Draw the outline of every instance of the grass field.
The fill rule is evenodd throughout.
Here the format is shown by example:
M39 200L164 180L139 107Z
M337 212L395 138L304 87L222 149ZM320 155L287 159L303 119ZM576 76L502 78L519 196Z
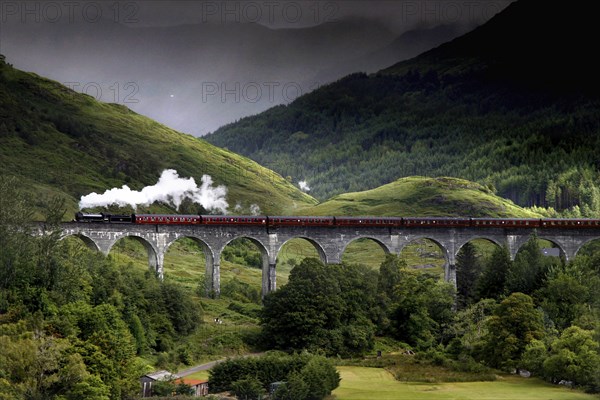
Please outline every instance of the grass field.
M587 400L599 399L597 397L562 387L547 384L537 379L528 379L510 376L503 376L493 382L441 383L430 384L426 383L406 383L396 381L390 373L381 368L351 367L338 367L342 380L339 388L334 391L332 398L339 400L419 400L423 399L458 400Z

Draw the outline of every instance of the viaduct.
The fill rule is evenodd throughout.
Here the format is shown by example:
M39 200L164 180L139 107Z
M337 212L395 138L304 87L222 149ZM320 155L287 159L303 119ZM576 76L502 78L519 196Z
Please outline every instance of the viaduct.
M170 246L179 239L186 237L193 239L202 247L206 258L206 281L207 293L220 294L220 265L221 253L227 244L236 238L247 238L257 245L262 255L262 291L263 295L276 289L276 259L284 244L295 237L305 239L314 246L323 262L327 264L339 264L346 247L352 242L361 238L367 238L377 242L386 253L399 254L406 245L418 239L430 239L440 247L445 259L445 280L456 284L455 260L459 251L466 243L475 239L486 239L498 245L506 245L513 260L522 245L528 240L535 228L457 227L404 227L400 228L378 227L335 227L289 226L267 229L261 226L225 225L146 225L124 224L102 224L69 222L62 225L62 237L78 236L90 247L107 255L118 240L127 237L133 237L144 245L148 253L149 266L161 279L164 275L164 256ZM572 259L586 242L600 238L600 228L585 228L580 229L537 228L538 238L549 240L557 246L566 261Z

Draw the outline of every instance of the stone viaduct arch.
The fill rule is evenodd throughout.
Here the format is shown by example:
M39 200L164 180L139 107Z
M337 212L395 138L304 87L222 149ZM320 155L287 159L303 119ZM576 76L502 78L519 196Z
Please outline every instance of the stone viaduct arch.
M440 247L445 257L445 279L456 285L456 257L460 249L468 242L475 239L485 239L498 245L506 245L513 260L519 250L535 231L531 228L459 227L402 227L398 228L380 227L312 227L300 226L280 227L268 230L262 226L198 225L194 226L74 223L63 223L63 236L78 236L89 246L107 255L114 244L123 237L134 237L145 246L149 257L149 265L161 279L164 275L163 265L165 252L178 238L189 237L199 243L205 253L207 294L220 295L220 260L223 249L234 239L247 238L257 245L262 255L262 289L263 295L276 289L276 264L277 256L285 243L296 238L306 239L315 247L322 261L328 264L339 264L343 253L351 242L366 237L378 243L386 253L399 254L406 245L418 239L430 239ZM566 261L571 260L583 245L592 240L600 238L600 228L564 229L537 229L538 237L555 243L560 249Z

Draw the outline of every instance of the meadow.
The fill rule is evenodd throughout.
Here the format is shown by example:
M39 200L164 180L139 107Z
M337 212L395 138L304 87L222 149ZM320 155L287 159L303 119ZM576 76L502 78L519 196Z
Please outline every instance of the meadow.
M375 368L348 366L342 366L338 368L342 379L339 386L333 393L332 398L336 400L418 400L422 399L433 400L565 400L587 400L598 399L598 397L563 387L549 384L534 378L524 378L504 375L498 376L496 381L490 382L425 383L403 382L395 380L392 374L381 368Z

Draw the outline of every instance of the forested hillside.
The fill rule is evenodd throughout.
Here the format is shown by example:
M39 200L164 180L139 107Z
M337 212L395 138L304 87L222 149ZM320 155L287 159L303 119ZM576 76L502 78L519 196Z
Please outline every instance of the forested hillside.
M222 128L205 138L210 142L247 156L295 181L307 180L312 195L322 199L345 192L370 189L408 175L455 176L480 182L520 205L538 205L566 209L576 206L572 214L596 215L600 212L599 161L596 149L600 146L600 101L598 97L597 63L590 52L575 50L573 43L594 35L595 26L590 13L581 8L548 3L542 6L532 1L520 0L473 32L415 58L371 75L356 73L300 98L287 106L280 106Z

